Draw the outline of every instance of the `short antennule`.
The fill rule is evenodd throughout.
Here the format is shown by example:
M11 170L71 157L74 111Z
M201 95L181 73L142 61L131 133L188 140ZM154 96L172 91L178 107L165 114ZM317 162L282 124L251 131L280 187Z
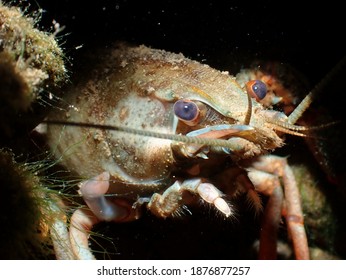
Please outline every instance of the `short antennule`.
M305 97L288 117L287 121L288 123L286 124L294 124L302 115L309 107L313 100L314 92L312 91L306 96Z
M290 115L288 118L288 123L293 124L298 120L310 105L313 100L316 96L326 85L331 79L344 65L346 61L346 56L339 61L339 62L336 66L332 68L332 69L311 91L301 102Z
M306 131L318 128L316 127L311 127L296 125L292 124L288 122L276 119L268 119L270 118L266 119L267 122L278 127L282 128L286 130L293 131Z
M267 118L266 121L271 124L271 125L275 130L283 132L288 134L305 137L310 136L304 133L306 133L306 132L325 128L336 124L340 122L337 121L328 123L316 126L305 126L295 125L288 122L282 121L280 120Z

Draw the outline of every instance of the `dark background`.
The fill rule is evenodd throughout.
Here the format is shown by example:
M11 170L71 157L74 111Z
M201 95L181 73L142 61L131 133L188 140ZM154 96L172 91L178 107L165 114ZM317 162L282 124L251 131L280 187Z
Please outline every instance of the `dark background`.
M256 58L274 60L291 64L309 78L312 83L317 83L345 54L345 45L342 41L345 34L345 13L342 7L331 2L304 6L292 1L205 1L112 1L102 0L98 1L46 0L31 1L31 7L35 9L39 5L44 11L42 16L41 25L46 28L52 27L52 19L66 28L61 32L61 40L68 56L75 56L75 47L83 45L84 49L96 44L103 46L115 40L124 40L139 44L146 44L153 47L183 53L188 56L225 69L235 64L240 65Z
M345 55L345 18L344 9L338 4L330 2L315 3L303 7L303 2L295 3L291 1L205 1L107 1L38 0L34 1L21 1L25 4L30 3L28 11L35 10L39 7L44 11L39 25L46 30L52 30L53 19L65 28L57 35L69 61L67 67L72 75L79 62L80 53L98 46L106 46L113 41L122 40L175 52L181 52L186 56L201 61L221 70L229 70L232 74L257 59L281 62L290 65L303 75L311 88L321 80ZM205 209L199 213L195 211L193 216L172 221L158 220L150 215L135 223L119 225L101 225L99 230L107 236L116 233L113 239L114 247L110 246L111 242L103 239L97 240L111 252L116 253L105 256L99 246L94 248L101 251L100 258L179 259L189 258L196 259L247 258L254 257L248 251L259 230L258 221L249 210L244 210L244 214L236 221L227 223L221 218L214 218L214 212ZM345 105L341 100L345 93L344 77L345 69L341 69L320 92L314 106L319 109L323 105L323 114L328 114L327 120L344 120ZM345 152L342 143L345 138L344 125L339 125L331 135L330 141L325 151L325 156L329 158L331 168L339 177L344 178L343 156ZM344 185L339 180L337 192L344 192ZM307 153L307 149L302 148L303 153Z

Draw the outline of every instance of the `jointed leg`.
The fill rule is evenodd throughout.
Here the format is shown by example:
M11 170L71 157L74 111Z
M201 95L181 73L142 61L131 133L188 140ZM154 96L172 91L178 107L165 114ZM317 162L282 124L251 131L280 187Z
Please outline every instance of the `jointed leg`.
M265 209L264 215L264 219L262 225L262 230L260 240L260 246L259 255L260 259L277 259L277 235L279 226L281 219L281 212L283 200L283 192L280 186L275 188L269 198L268 203Z
M279 225L281 220L283 200L283 193L278 176L261 171L253 170L248 173L248 177L249 176L257 191L266 195L270 197L265 208L262 223L260 238L259 259L277 259L277 237Z
M182 197L184 192L188 192L192 193L197 194L205 201L215 206L219 210L227 217L232 216L232 211L230 207L225 200L221 197L222 194L216 187L209 183L204 183L199 179L191 179L181 182L177 181L171 186L162 194L155 193L151 198L147 206L149 210L158 216L164 218L169 216L179 209L179 207L185 204Z
M284 168L284 173L283 180L285 192L286 202L286 207L287 211L286 218L287 223L290 230L290 234L293 241L294 249L297 259L309 259L309 251L306 233L305 231L304 224L303 214L301 206L300 195L292 170L287 164Z
M77 259L96 259L91 252L88 243L88 239L93 226L101 221L127 221L136 219L138 216L138 209L133 208L131 204L125 200L119 198L111 200L107 199L106 194L109 188L110 183L109 182L110 176L108 172L105 172L93 178L80 184L80 192L89 208L90 209L79 209L74 212L71 218L71 222L69 234L72 249Z
M88 244L88 240L92 227L100 221L91 211L84 209L77 209L73 214L71 218L71 223L69 231L70 239L71 244L73 252L77 259L82 260L94 260L95 258L91 252Z
M304 228L304 224L303 211L302 213L300 194L292 170L287 163L286 159L281 157L271 155L269 156L263 156L257 161L252 164L253 168L276 175L282 178L284 187L286 212L285 216L287 223L289 233L292 239L296 259L309 259L309 251L306 233Z

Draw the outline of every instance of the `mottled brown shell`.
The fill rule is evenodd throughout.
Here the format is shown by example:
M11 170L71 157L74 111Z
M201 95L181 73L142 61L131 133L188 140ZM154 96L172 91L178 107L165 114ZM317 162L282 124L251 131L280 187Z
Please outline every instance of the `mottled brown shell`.
M114 125L167 133L177 133L172 107L175 101L181 98L201 101L221 115L231 124L243 124L248 107L248 99L246 94L233 77L226 72L222 72L200 63L186 58L181 54L175 54L161 50L152 49L144 46L132 47L122 44L102 54L101 63L92 69L90 75L81 78L66 93L65 101L68 105L64 111L54 111L50 114L49 119ZM89 178L106 171L118 180L133 184L153 186L167 178L174 167L170 141L111 131L104 131L86 128L50 126L48 130L49 143L58 158L63 157L63 164L85 178ZM261 153L263 147L270 149L278 146L282 143L273 130L267 127L260 113L265 109L258 103L253 101L253 114L250 125L254 126L258 132L251 145L256 148L256 152L250 150L245 152L256 154Z

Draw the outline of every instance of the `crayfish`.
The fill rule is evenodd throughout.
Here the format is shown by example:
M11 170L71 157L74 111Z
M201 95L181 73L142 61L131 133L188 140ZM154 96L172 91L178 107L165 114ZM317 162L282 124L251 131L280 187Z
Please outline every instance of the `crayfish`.
M63 165L83 178L79 186L79 193L83 198L89 210L79 209L73 213L69 230L72 247L76 258L94 258L88 245L89 232L94 225L102 221L124 222L138 219L144 207L157 216L163 218L173 217L182 212L184 208L197 200L212 206L226 219L232 219L235 211L231 197L237 193L244 193L255 211L264 215L260 237L259 259L276 259L277 233L280 222L284 216L296 259L309 259L309 249L305 229L300 196L295 178L286 158L270 154L284 145L284 134L306 136L309 127L294 124L309 106L312 99L311 93L288 115L272 108L281 98L268 91L268 79L252 78L245 73L234 76L174 53L150 48L142 45L133 47L126 44L119 44L102 55L92 71L69 89L64 100L68 106L63 110L55 110L47 117L48 131L48 142L53 152ZM260 195L269 196L264 211Z

